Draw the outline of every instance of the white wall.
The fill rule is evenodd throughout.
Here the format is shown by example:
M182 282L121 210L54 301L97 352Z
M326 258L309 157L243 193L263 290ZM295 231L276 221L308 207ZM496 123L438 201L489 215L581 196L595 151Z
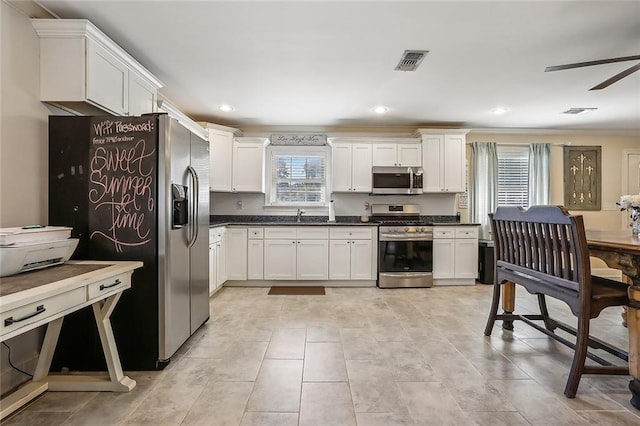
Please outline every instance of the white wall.
M476 130L467 135L467 142L492 142L508 144L552 143L550 171L551 177L550 204L562 205L564 201L563 172L563 145L584 146L594 145L601 146L602 160L602 194L600 211L575 211L571 213L583 215L586 228L612 229L622 229L626 224L627 214L620 212L615 203L620 199L622 188L622 178L626 170L622 170L623 151L633 149L640 150L640 132L626 135L601 133L595 132L590 133L580 132L544 132L524 134L503 132L499 133L486 133ZM471 148L467 147L467 156Z
M333 193L335 212L337 216L355 216L370 215L370 211L364 207L365 203L374 204L417 204L421 206L421 214L426 215L455 215L455 195L447 194L427 194L411 196L372 196L365 194ZM279 208L264 206L265 194L210 193L210 214L215 215L294 215L297 209ZM328 210L323 207L316 209L304 209L308 215L328 216Z
M8 4L1 2L1 86L0 119L0 227L47 223L48 154L47 131L47 118L50 112L48 108L39 101L39 44L37 36L29 20Z
M1 32L0 119L0 228L30 224L47 224L48 204L48 150L47 121L50 110L39 101L39 48L38 39L28 19L3 1L0 5ZM14 364L28 371L33 371L44 334L43 327L6 341L12 350L11 355ZM2 345L1 350L0 394L13 389L29 378L10 367L8 361L8 350Z

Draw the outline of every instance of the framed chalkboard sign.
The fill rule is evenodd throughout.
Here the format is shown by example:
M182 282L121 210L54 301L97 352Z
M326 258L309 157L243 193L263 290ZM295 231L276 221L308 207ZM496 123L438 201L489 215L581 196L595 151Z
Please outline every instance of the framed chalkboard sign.
M94 117L91 122L90 138L88 199L89 205L89 238L101 248L119 253L131 252L150 244L155 240L156 228L155 214L156 208L156 166L157 162L155 117Z
M296 146L323 146L327 144L327 136L322 134L272 134L270 137L270 141L271 145Z
M564 194L564 205L567 209L574 210L601 210L601 146L565 146L563 154Z

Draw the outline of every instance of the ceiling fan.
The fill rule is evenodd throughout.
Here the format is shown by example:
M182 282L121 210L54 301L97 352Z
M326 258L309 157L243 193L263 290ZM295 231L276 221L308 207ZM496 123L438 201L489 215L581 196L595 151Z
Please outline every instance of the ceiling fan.
M597 65L620 62L640 60L640 55L630 56L583 62L563 65L551 66L545 68L545 72L563 70ZM600 90L605 88L627 76L639 70L640 70L640 61L638 64L634 65L627 69L600 83L588 90Z

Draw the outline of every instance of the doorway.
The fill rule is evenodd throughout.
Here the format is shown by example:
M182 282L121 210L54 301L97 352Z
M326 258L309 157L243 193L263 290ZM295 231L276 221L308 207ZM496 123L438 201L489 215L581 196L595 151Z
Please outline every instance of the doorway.
M622 178L622 194L640 194L640 150L625 150L623 153L623 157L622 161L623 165L622 170L623 175ZM622 214L622 225L624 229L628 229L630 225L630 219L628 214Z

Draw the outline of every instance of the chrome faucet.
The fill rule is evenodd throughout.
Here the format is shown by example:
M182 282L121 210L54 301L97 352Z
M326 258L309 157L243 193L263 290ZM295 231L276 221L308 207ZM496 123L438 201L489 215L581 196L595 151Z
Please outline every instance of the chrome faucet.
M298 208L296 218L296 222L300 223L301 221L302 214L306 211L299 209Z

